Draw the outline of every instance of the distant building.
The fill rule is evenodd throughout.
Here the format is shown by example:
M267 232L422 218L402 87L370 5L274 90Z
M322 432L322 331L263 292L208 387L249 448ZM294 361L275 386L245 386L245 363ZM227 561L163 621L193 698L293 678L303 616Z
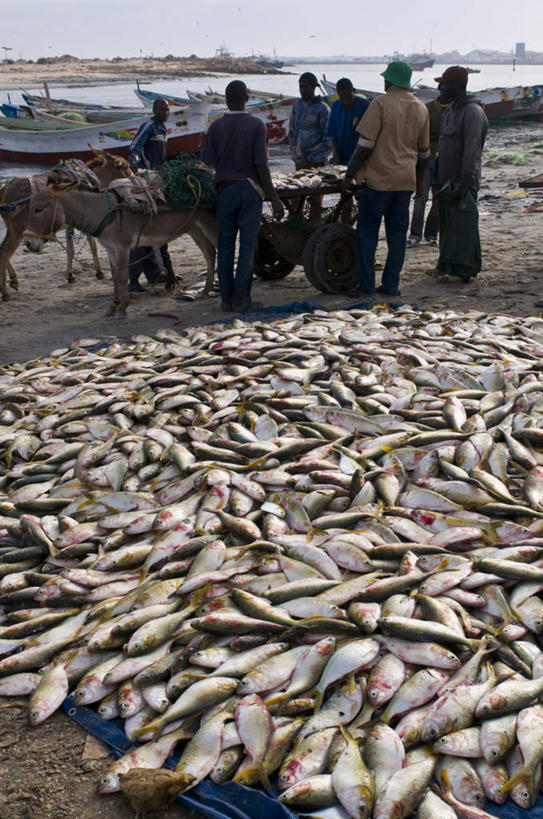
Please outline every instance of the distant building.
M515 48L515 58L522 60L526 59L526 46L525 42L517 42Z

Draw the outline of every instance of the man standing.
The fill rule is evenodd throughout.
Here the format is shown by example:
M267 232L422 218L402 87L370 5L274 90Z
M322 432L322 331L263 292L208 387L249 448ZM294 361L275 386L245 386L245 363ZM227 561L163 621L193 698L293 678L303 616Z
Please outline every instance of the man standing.
M369 105L369 100L355 96L353 84L349 78L341 78L336 85L336 91L339 98L332 105L328 124L327 135L332 141L332 160L334 164L347 165L356 147L358 140L358 135L356 131L356 126Z
M360 136L357 148L348 166L344 182L344 192L352 192L354 181L365 182L360 192L357 229L357 246L359 285L356 295L370 296L375 293L375 255L381 221L384 215L388 252L381 283L376 292L392 296L400 295L399 280L404 259L407 233L409 225L409 203L413 191L420 192L422 171L429 158L429 117L426 106L410 92L411 68L406 62L396 61L390 64L382 74L385 81L385 94L374 97L356 129Z
M478 223L477 197L481 175L481 159L488 126L487 118L482 108L472 95L467 95L468 72L464 67L454 66L446 69L443 75L436 79L440 87L440 95L444 102L450 103L442 118L439 141L437 179L440 189L438 196L438 210L440 241L440 253L437 272L449 274L458 281L468 281L481 270L481 252Z
M288 137L291 156L295 164L296 170L316 168L328 164L331 151L331 142L327 135L327 130L330 113L330 109L321 96L315 94L315 89L319 84L315 75L310 72L305 72L300 76L299 81L300 98L293 104L290 116ZM322 196L317 194L310 197L310 210L309 219L313 221L319 220L322 208Z
M153 117L143 123L139 128L130 146L129 153L129 161L133 172L143 169L156 169L165 161L167 133L165 123L169 115L169 106L165 100L160 98L153 101ZM129 292L142 292L146 290L139 284L139 274L144 272L148 281L152 284L161 280L160 268L155 257L159 250L152 247L137 247L131 251L129 265ZM173 269L167 245L160 247L161 261L169 276L172 284L175 280Z
M284 214L284 209L273 186L268 165L266 127L261 120L245 111L245 105L249 97L245 83L236 80L229 83L225 90L228 113L211 123L201 153L202 159L215 168L215 181L218 191L217 217L219 229L217 266L223 311L240 311L252 307L251 294L255 250L261 221L263 196L270 200L275 218L281 218ZM239 231L239 245L236 271L234 276L235 244Z
M430 158L427 165L423 170L422 179L421 195L415 199L408 243L410 245L416 245L420 243L423 237L430 244L436 245L438 234L437 199L437 188L434 175L442 115L451 103L444 102L441 96L441 86L439 86L440 96L427 104L430 126ZM429 197L430 190L432 190L432 201L430 210L424 224L425 207Z

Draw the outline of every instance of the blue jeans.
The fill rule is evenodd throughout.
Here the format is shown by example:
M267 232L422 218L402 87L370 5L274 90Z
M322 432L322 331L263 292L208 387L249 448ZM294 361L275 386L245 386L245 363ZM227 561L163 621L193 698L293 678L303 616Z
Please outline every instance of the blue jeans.
M361 290L367 293L375 293L375 255L381 221L384 215L388 254L382 277L382 286L387 290L396 290L399 284L400 274L404 261L406 240L409 224L409 205L412 191L380 191L364 186L359 195L359 203L357 229L357 246L359 285Z
M217 269L222 302L228 304L232 303L237 307L248 307L251 303L251 291L256 244L261 222L262 200L259 194L246 179L226 184L220 191L217 205L218 235ZM239 230L239 244L236 271L234 277L234 266L236 237Z

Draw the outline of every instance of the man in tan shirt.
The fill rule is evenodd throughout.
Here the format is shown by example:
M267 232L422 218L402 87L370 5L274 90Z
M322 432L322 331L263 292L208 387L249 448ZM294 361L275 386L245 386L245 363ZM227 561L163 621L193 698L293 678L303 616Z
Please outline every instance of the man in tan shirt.
M356 295L369 296L376 292L391 296L400 295L399 286L400 273L403 265L409 221L409 205L412 193L418 189L422 172L429 156L429 116L425 105L410 92L411 68L407 63L397 61L390 64L382 75L385 80L385 94L374 97L356 129L360 135L357 148L348 166L344 183L345 192L352 192L354 182L362 186L358 195L359 204L357 230L357 241L359 285ZM380 226L384 215L388 252L380 287L375 288L375 254Z

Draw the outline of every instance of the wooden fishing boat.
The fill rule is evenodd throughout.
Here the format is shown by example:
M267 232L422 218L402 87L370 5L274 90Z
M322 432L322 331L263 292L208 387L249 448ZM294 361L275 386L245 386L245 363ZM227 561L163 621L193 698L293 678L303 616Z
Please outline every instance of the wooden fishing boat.
M37 108L41 110L55 111L99 111L108 112L114 115L119 115L117 119L124 119L132 113L133 109L127 107L77 101L59 98L52 98L49 94L45 95L38 95L22 90L22 96L28 106ZM140 111L140 115L144 112Z
M0 161L10 162L54 164L62 159L75 158L86 160L93 157L89 144L127 158L130 144L140 125L149 119L146 115L138 118L131 118L106 124L84 125L76 124L63 130L44 130L34 131L26 130L0 130ZM166 124L168 135L166 154L173 157L183 152L194 152L200 149L207 126L208 106L201 105L183 109L172 110Z
M136 117L105 124L83 125L76 123L64 130L49 129L36 131L24 130L0 130L0 161L28 163L55 163L62 159L75 158L86 160L94 156L88 144L127 157L130 144L141 124L149 119L148 115ZM209 122L226 113L224 107L212 110L209 105L203 103L172 110L166 123L168 137L166 147L167 157L173 157L185 152L197 152L202 145ZM251 106L250 111L264 122L267 128L269 141L273 143L282 141L287 137L289 116L294 97L278 101L263 102Z
M142 90L138 84L137 88L133 89L135 94L142 103L146 109L152 109L154 102L158 99L162 99L166 101L170 107L177 107L182 106L196 102L200 102L200 100L192 100L188 98L180 97L159 92L143 89Z
M512 121L524 118L536 118L543 114L543 85L536 85L532 86L516 86L508 88L498 87L473 92L476 100L482 105L489 120L495 122ZM422 85L417 85L412 88L413 94L426 103L438 97L438 89ZM328 96L332 97L336 96L336 90L335 83L328 81L324 75L321 84ZM359 89L355 89L356 94L370 99L382 93L378 92Z

